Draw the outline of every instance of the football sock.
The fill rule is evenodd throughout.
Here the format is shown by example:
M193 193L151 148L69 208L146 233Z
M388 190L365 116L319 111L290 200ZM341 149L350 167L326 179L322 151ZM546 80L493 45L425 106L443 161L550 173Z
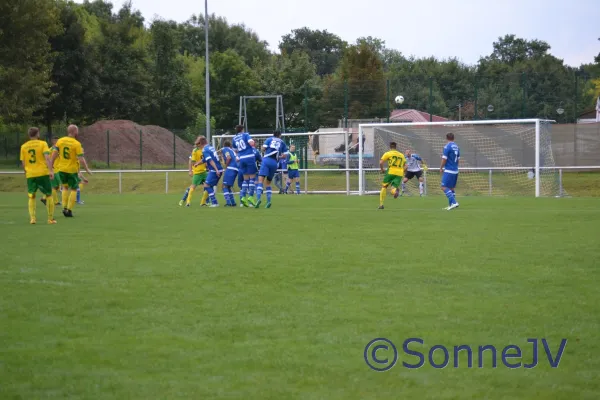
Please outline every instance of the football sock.
M387 188L382 188L380 192L380 205L383 205L384 203L385 198L387 193Z
M271 186L267 186L266 189L266 194L267 202L269 203L271 202L272 194L272 188Z
M204 189L208 192L208 195L211 201L211 203L215 205L218 204L213 187L208 187Z
M81 189L79 187L76 192L76 201L79 202L80 202L80 193Z
M194 188L188 188L187 192L186 190L187 196L183 196L186 197L186 204L190 204L193 196Z
M203 205L207 204L208 197L209 195L207 191L204 191L201 199L201 205Z
M255 182L253 178L250 178L248 182L248 186L249 196L252 197L254 196L255 186Z
M296 193L299 194L300 194L300 183L298 182L296 182Z
M232 204L231 199L231 193L229 188L228 187L224 187L223 189L223 193L225 200L225 201L227 205L231 205Z
M182 201L186 201L190 191L190 187L188 187L185 192L182 198Z
M287 181L289 182L286 182L286 186L284 190L286 192L287 192L291 184L291 181Z
M424 187L423 182L420 182L419 185L419 190L420 194L423 194L423 191Z
M67 209L69 198L69 192L68 187L63 187L63 189L61 193L62 201L63 208Z
M245 198L247 196L248 188L248 184L249 186L248 180L244 180L242 184L242 186L240 194L241 198Z
M257 194L257 200L260 202L263 191L263 183L258 182L256 190Z
M73 190L71 190L68 200L68 204L67 209L72 211L76 202L77 194L77 192Z
M451 189L446 189L444 193L448 199L449 203L449 205L451 205L456 202L454 194Z
M406 188L405 184L406 183L402 182L401 187L402 192L405 192Z
M52 189L52 196L54 201L54 205L55 204L59 202L57 190L56 189Z
M47 196L46 209L47 207L48 220L50 221L54 219L54 208L55 210L54 198L51 196Z
M29 197L28 200L28 207L30 218L30 219L35 220L36 218L36 208L35 197Z

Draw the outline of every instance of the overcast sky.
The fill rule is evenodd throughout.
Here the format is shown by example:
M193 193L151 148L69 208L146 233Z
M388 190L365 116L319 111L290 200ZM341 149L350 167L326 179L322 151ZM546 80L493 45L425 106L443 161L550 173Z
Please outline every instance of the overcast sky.
M475 64L481 56L491 53L493 40L511 32L522 38L544 40L552 46L551 53L573 66L591 62L600 51L600 0L414 0L370 0L366 1L340 0L208 0L209 13L225 17L231 23L243 23L268 42L272 50L276 50L281 37L294 29L306 26L312 29L327 30L352 43L360 36L371 36L383 39L387 47L399 50L406 56L413 55L418 57L435 56L439 58L456 57L469 64ZM139 9L147 20L151 21L156 16L181 22L186 20L193 14L204 13L204 0L133 0L134 9ZM112 0L116 10L123 4L124 0Z

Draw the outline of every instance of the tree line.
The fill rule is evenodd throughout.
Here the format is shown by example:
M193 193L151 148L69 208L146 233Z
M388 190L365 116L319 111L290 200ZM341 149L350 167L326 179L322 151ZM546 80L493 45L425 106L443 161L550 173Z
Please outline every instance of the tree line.
M383 40L371 37L360 38L352 44L327 31L299 28L282 37L276 54L269 51L268 44L246 26L229 24L225 18L213 15L208 18L209 32L212 127L227 130L237 123L240 95L279 94L284 96L286 127L312 130L321 126L335 126L344 118L387 118L395 95L402 94L407 101L404 106L455 119L540 117L571 121L581 112L592 107L600 91L600 54L588 64L573 68L551 54L549 43L506 35L492 44L490 54L481 58L476 65L468 65L456 59L417 58L404 56L399 50L387 48ZM204 15L193 15L183 23L159 19L146 22L130 1L117 10L105 0L84 1L82 5L63 0L4 0L0 5L0 126L36 121L50 129L58 121L88 124L101 119L130 119L142 124L151 124L176 129L205 130L205 68ZM274 125L275 104L261 99L247 104L252 127L269 128Z

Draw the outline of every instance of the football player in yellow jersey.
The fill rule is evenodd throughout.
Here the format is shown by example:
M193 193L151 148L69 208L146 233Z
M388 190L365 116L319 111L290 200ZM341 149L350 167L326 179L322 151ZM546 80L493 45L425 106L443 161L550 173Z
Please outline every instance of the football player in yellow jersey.
M83 165L88 174L92 174L84 157L84 153L81 144L77 139L78 133L78 127L75 125L69 125L67 132L68 136L60 138L57 142L52 154L52 162L59 158L58 166L60 177L63 187L62 193L63 215L66 217L73 217L72 210L76 201L76 191L79 185L79 161Z
M36 207L35 196L38 189L47 197L46 208L47 206L48 223L53 225L57 223L53 216L54 210L54 201L52 197L52 192L51 181L54 177L52 162L50 158L50 150L46 142L39 139L39 128L33 127L28 130L29 141L22 145L20 152L20 159L27 178L28 194L28 206L31 224L36 224Z
M397 146L395 142L390 142L390 150L383 154L380 161L380 166L381 172L386 174L383 179L382 188L380 192L380 204L379 209L384 209L384 200L386 196L388 187L391 185L394 189L394 198L397 198L399 194L399 187L403 178L406 167L406 161L405 156L396 149ZM384 169L384 165L387 161L387 169Z
M196 187L199 186L203 187L203 185L207 177L207 169L202 157L202 148L200 144L201 139L206 138L203 136L199 136L195 141L195 146L189 159L188 167L189 169L189 174L192 178L192 183L186 190L182 199L179 203L181 207L185 201L186 207L190 206L192 195ZM208 198L208 192L203 190L203 195L201 201L201 206L207 206L206 202Z

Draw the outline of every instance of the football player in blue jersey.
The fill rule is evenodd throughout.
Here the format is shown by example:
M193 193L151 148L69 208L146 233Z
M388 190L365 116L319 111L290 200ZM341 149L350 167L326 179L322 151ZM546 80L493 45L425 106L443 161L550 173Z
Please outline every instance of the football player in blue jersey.
M211 203L210 207L218 207L218 203L215 195L214 188L218 183L223 171L217 152L213 146L209 145L206 138L202 137L200 140L200 145L202 149L202 154L204 162L207 164L209 172L204 185L205 191L208 193Z
M225 207L235 207L236 205L234 196L232 190L231 190L237 178L239 170L235 152L231 147L231 143L229 140L225 140L221 151L225 165L224 166L224 171L222 185L223 192L226 203Z
M460 206L456 200L454 189L455 189L457 183L459 170L460 150L454 141L454 134L450 132L446 134L447 143L443 149L442 160L440 169L441 177L441 188L448 199L449 205L445 210L451 210Z
M281 132L275 131L272 137L270 137L263 143L264 154L259 173L259 181L257 187L257 200L255 208L259 207L261 203L261 198L263 191L264 180L266 180L266 189L267 203L265 208L271 208L271 197L272 195L271 182L277 170L278 163L278 159L287 153L287 146L281 139Z
M242 200L243 198L242 188L244 179L242 170L239 166L239 156L238 158L238 170L239 168L238 177L238 186L240 189L239 195L240 201L240 207L247 207L247 202L245 205ZM253 148L255 159L257 171L260 167L261 161L262 161L262 157L259 151L255 148Z
M239 159L238 168L242 171L243 177L241 192L242 197L241 202L244 206L248 206L249 203L254 206L254 198L255 180L257 171L256 162L256 157L254 151L254 141L248 133L243 131L243 126L239 125L235 127L237 133L233 139L233 146Z

